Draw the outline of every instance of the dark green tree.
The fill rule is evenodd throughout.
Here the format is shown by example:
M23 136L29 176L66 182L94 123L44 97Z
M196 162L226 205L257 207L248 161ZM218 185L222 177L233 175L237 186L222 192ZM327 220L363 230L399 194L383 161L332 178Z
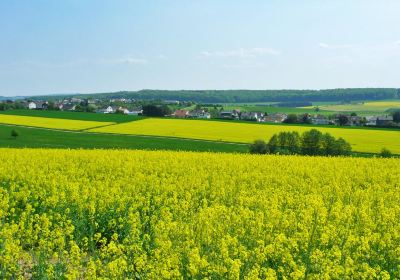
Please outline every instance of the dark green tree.
M278 137L277 135L273 135L270 139L268 143L268 145L270 153L275 153L277 152L279 148Z
M302 153L306 155L317 155L321 154L322 146L322 139L323 134L319 131L315 129L312 129L312 130L304 132L302 136Z
M345 125L349 122L349 118L345 115L340 115L338 118L339 124L340 126L344 126Z
M400 123L400 111L395 111L393 114L393 121L396 123Z
M250 145L249 150L251 154L267 154L269 151L268 146L264 140L256 140Z
M297 123L298 119L296 114L289 114L285 120L284 119L284 123Z

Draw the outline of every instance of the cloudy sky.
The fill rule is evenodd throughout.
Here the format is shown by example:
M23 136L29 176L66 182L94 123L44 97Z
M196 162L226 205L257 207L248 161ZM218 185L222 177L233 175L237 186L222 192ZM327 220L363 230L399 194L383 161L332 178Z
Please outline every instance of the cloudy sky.
M357 87L400 87L400 1L379 0L291 1L287 0L265 1L206 0L196 1L83 0L1 0L0 5L0 95L8 96L80 92L88 93L123 90L158 89L287 89Z

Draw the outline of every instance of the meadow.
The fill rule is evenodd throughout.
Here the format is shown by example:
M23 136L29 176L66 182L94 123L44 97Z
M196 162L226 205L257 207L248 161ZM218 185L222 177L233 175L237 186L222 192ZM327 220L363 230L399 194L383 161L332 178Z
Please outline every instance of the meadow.
M35 279L266 279L387 279L400 277L400 252L398 246L400 239L400 203L398 159L334 158L290 156L270 156L148 151L0 149L0 270L0 279L30 278Z
M229 152L227 153L244 153L248 152L248 145L243 144L185 139L132 135L100 134L84 132L53 130L39 128L25 127L6 125L0 125L0 147L25 148L55 148L84 149L130 149L163 150L190 151ZM10 135L14 128L20 135L15 139Z
M274 134L284 131L295 131L302 132L312 129L306 126L275 125L247 123L187 120L165 119L150 119L152 118L138 121L91 129L88 131L107 133L115 133L139 135L151 135L200 139L219 141L250 143L257 139L263 139L268 140ZM376 129L357 129L333 127L318 127L317 129L323 132L327 132L336 137L342 137L352 145L353 150L358 152L375 153L380 152L383 147L389 148L392 152L400 154L400 131L395 131Z
M95 127L114 124L113 122L101 122L95 121L81 120L61 119L40 117L26 116L16 115L0 114L0 123L3 124L19 125L24 126L38 127L52 129L75 130L82 130Z

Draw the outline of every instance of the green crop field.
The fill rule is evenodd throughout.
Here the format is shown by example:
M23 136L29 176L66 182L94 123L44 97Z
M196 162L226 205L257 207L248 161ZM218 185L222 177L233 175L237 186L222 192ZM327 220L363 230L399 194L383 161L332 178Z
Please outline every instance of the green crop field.
M8 115L31 116L35 117L52 118L62 119L79 120L87 121L106 122L113 122L117 123L126 122L142 119L144 117L138 116L132 116L120 114L104 114L94 113L80 112L64 111L30 110L9 110L5 111L0 111L0 118L1 114Z
M278 125L256 124L192 120L156 119L145 119L143 120L92 129L88 131L98 132L128 134L167 136L188 138L235 142L249 143L257 139L268 139L274 134L283 131L294 131L303 132L310 129L310 127L302 126ZM400 153L400 131L381 130L373 129L355 129L332 127L333 128L321 127L320 131L329 133L336 137L341 137L348 141L352 146L354 151L361 152L374 153L378 152L385 147L396 153Z
M248 151L248 146L239 144L209 141L195 141L191 139L168 138L162 137L149 137L130 135L100 134L84 132L58 131L46 129L25 127L6 125L0 125L0 147L21 148L67 148L104 149L131 149L193 151L225 152L234 153L243 153ZM19 136L15 139L10 136L13 129L17 130Z

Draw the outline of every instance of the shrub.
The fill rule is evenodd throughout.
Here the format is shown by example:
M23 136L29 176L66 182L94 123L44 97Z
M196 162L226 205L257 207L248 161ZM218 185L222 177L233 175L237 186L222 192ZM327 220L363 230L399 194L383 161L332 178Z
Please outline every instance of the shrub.
M388 149L387 148L383 148L380 153L380 157L385 158L391 158L393 156L392 152Z
M269 151L268 146L264 140L255 140L253 144L250 145L250 153L253 154L267 154Z
M15 139L19 136L19 134L17 130L13 129L11 132L11 136Z

